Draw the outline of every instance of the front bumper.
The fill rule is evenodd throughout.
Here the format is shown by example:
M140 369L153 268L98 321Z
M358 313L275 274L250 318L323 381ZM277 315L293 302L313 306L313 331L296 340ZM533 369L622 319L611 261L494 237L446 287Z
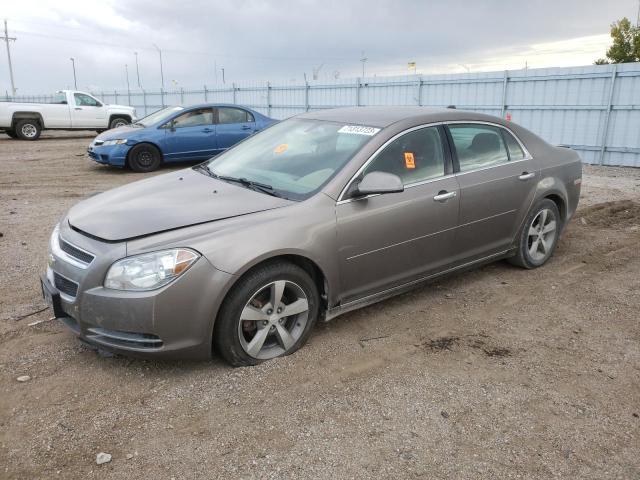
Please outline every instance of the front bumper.
M202 256L181 276L171 283L156 290L144 292L130 292L107 289L102 286L107 270L112 263L126 255L126 245L122 243L108 243L89 238L71 229L68 225L61 226L60 235L62 242L52 245L47 273L42 279L43 293L48 292L55 315L81 339L109 350L135 356L173 358L210 358L212 353L212 337L214 320L227 288L232 280L232 275L217 270ZM78 251L93 255L93 259L80 255Z
M110 145L106 146L102 145L96 145L92 142L87 149L87 153L90 158L98 163L111 166L124 167L126 163L126 159L130 146L126 144L116 145Z

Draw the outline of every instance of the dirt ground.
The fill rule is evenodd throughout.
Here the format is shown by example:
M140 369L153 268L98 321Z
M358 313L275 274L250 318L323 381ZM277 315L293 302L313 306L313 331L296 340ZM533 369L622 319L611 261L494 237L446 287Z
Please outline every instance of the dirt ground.
M447 278L317 327L308 345L294 355L251 368L233 369L220 362L157 362L102 356L85 347L44 309L37 277L45 268L47 240L53 226L70 206L88 195L143 178L140 174L97 166L83 155L92 133L47 134L38 142L17 141L0 134L0 441L0 478L166 479L219 478L490 478L640 478L640 170L585 167L582 204L549 264L535 271L524 271L501 262ZM113 455L110 463L96 465L99 451ZM16 381L25 374L30 381Z

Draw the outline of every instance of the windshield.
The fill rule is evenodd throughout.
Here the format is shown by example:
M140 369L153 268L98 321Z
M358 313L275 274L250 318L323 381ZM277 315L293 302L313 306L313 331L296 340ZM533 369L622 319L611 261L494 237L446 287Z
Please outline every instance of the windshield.
M250 138L211 160L207 165L210 171L219 176L236 178L269 186L276 193L286 198L297 200L302 200L312 195L346 164L361 147L371 139L380 129L376 128L356 126L324 121L300 119L291 119L279 123Z
M146 127L164 120L173 114L184 109L184 107L178 106L174 106L172 107L168 107L157 111L141 119L136 122L137 124L141 124Z

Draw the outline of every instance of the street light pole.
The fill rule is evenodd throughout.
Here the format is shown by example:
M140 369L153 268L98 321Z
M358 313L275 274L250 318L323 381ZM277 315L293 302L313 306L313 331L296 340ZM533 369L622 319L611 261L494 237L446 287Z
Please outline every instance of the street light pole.
M163 69L162 52L160 48L155 44L152 45L155 47L159 54L160 65L161 81L161 85L163 91L164 89L164 80Z
M365 75L365 63L369 60L367 59L369 58L365 57L365 53L366 52L362 51L362 57L360 60L361 63L362 61L362 75L363 79Z
M72 56L70 59L72 63L73 72L74 80L74 87L77 91L77 82L75 64L75 60Z
M128 70L128 66L129 65L125 64L125 69L127 86L128 104L131 105L131 96L129 79Z
M137 81L138 85L139 88L142 89L142 85L141 84L139 71L138 60L138 52L134 52L136 64Z

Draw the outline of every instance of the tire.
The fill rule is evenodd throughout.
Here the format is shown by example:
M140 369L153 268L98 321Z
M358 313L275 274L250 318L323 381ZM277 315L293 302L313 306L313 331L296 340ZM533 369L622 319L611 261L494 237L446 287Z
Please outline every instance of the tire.
M320 297L314 281L306 271L296 265L283 261L274 261L255 268L246 273L229 292L222 305L217 318L214 331L214 350L234 367L255 365L280 356L288 355L296 351L306 342L317 319L319 311ZM272 309L272 299L280 297L279 307ZM286 316L287 307L292 314Z
M110 121L109 128L110 129L118 128L124 126L128 125L131 123L127 118L121 117L115 117Z
M130 149L128 156L128 165L134 172L143 173L157 170L160 166L162 162L162 157L160 152L154 145L144 143L146 144L139 144Z
M545 264L552 256L557 244L562 227L562 223L557 205L551 199L544 199L531 209L524 222L518 237L517 251L515 256L508 260L511 264L528 269L536 268Z
M15 128L15 132L18 138L22 140L37 140L41 133L42 129L40 124L38 120L34 119L20 119L16 124Z

